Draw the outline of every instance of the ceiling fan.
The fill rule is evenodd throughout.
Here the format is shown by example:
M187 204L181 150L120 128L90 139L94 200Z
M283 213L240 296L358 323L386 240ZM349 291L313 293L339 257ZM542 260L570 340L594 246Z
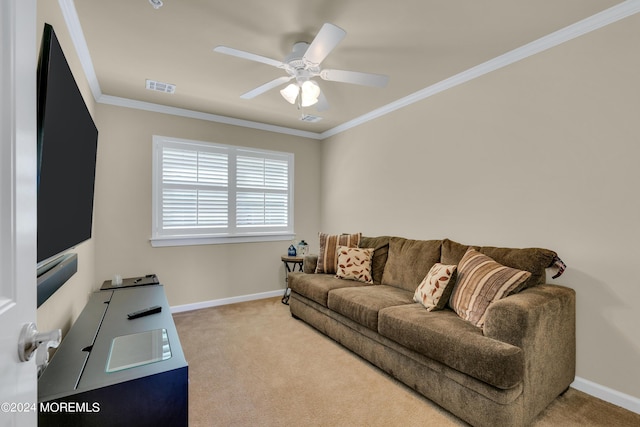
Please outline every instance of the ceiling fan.
M292 51L283 61L276 60L255 54L224 46L219 46L214 49L215 52L221 53L266 64L285 70L288 75L277 78L241 95L242 99L250 99L295 79L295 83L290 84L279 92L291 104L298 102L298 107L308 107L316 104L317 111L323 111L329 108L327 100L314 78L319 76L322 80L355 84L376 87L385 87L388 81L388 76L361 72L330 69L321 69L320 64L347 34L344 30L330 23L325 23L311 43L301 42L294 44Z

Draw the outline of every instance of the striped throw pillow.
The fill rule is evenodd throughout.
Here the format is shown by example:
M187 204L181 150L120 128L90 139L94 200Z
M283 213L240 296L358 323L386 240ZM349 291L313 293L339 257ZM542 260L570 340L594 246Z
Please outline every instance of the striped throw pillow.
M338 246L354 247L358 247L361 239L361 233L335 235L331 235L323 233L319 233L320 246L317 264L315 273L335 274L337 270L337 252Z
M483 327L486 311L490 304L506 296L531 276L530 272L507 267L472 248L469 248L458 265L458 274L457 281L449 302L452 309L462 318L469 321L476 326Z

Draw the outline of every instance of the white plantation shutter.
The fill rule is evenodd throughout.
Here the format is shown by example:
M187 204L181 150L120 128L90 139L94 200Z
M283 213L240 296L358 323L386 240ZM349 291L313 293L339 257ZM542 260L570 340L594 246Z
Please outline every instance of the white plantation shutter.
M288 240L293 237L292 188L293 154L223 145L172 139L154 136L153 221L152 244L156 246L179 244L215 243L230 241ZM193 239L204 239L196 243ZM184 243L175 243L183 239Z
M249 156L244 153L237 156L237 188L236 223L238 227L282 226L286 227L288 222L288 163L286 159L268 158L254 154Z
M163 189L162 216L163 228L167 229L196 228L206 228L227 227L228 223L228 193L221 191L213 191L186 189L168 189Z
M228 226L228 154L224 153L197 151L193 149L179 149L166 147L162 151L162 228L169 230L219 228Z

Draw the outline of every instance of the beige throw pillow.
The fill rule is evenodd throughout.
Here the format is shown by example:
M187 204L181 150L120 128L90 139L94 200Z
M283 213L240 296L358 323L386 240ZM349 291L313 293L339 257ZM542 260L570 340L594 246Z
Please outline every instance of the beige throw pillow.
M370 248L351 248L343 246L339 246L337 250L337 268L336 277L343 279L355 280L366 283L373 283L371 268L374 249Z
M457 281L449 302L452 309L462 318L469 321L476 326L480 327L484 324L486 311L490 304L506 296L531 276L530 272L519 270L505 266L472 248L469 248L458 265L458 274Z
M337 265L337 246L358 247L361 239L361 233L335 235L331 235L323 233L319 233L320 247L318 256L318 260L315 273L322 273L335 274Z
M456 265L446 265L439 263L435 263L416 290L414 296L414 301L420 303L429 311L440 310L444 308L451 293L453 283L451 279L457 267Z

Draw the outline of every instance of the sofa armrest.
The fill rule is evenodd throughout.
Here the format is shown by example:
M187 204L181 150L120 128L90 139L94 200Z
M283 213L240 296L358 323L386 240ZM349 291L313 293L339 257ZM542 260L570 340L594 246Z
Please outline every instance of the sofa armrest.
M303 263L303 272L308 274L312 274L315 273L316 268L318 259L318 255L314 254L308 254L310 255L305 255Z
M576 352L575 311L575 290L566 287L546 284L532 287L491 304L487 310L484 328L484 335L520 347L524 352L525 372L523 394L525 401L525 419L529 419L543 409L570 385L575 376Z

